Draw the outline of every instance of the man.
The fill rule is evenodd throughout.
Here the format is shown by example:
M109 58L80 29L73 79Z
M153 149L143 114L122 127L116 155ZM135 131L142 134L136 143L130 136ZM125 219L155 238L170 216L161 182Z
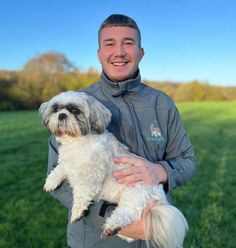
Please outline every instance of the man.
M139 63L145 54L141 44L141 35L136 22L127 16L115 14L108 17L102 24L99 30L98 39L99 44L98 55L103 71L99 82L83 90L99 99L112 113L112 120L108 128L118 139L129 147L129 153L125 156L113 158L116 163L129 163L132 167L114 172L114 176L119 183L124 183L131 187L137 183L150 184L162 183L169 201L171 201L170 193L172 189L180 186L191 178L195 172L196 164L192 146L184 129L178 112L172 100L163 93L142 84L139 72ZM88 214L75 224L68 224L67 239L68 247L75 248L100 247L122 247L126 248L145 247L144 234L144 220L153 204L143 211L142 219L132 223L122 230L120 234L139 239L131 244L115 236L107 240L101 240L101 227L106 217L114 207L110 204L102 201L91 205ZM56 190L52 194L70 211L72 203L72 196L70 186L65 182ZM57 144L53 136L49 143L49 173L56 164L57 156Z

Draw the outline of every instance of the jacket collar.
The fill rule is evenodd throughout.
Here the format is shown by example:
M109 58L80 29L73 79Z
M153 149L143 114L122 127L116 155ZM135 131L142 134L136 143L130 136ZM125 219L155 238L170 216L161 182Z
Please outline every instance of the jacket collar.
M118 97L123 96L128 94L137 92L139 88L141 80L141 78L139 70L138 70L134 78L124 81L118 82L114 82L108 79L104 72L102 72L101 77L101 81L103 89L105 93L114 97Z

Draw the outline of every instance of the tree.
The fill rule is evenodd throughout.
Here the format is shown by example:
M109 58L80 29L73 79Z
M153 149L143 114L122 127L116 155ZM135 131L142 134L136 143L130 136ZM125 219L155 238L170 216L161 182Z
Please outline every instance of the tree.
M0 70L0 110L12 110L16 108L16 101L12 97L10 93L10 92L12 88L16 83L17 79L17 75L15 72L7 71Z
M174 99L177 101L204 101L207 93L205 90L205 85L195 80L195 81L190 82L185 84L180 85L180 86L177 90L174 96Z
M26 63L23 69L24 71L45 73L50 75L54 75L60 73L70 72L76 70L75 66L66 58L66 56L61 53L57 52L48 52L41 55L37 56Z

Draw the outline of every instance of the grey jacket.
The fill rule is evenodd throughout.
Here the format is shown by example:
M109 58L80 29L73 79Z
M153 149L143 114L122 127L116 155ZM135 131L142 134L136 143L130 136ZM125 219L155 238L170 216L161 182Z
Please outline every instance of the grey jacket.
M118 140L125 144L129 147L130 151L143 157L154 163L161 163L165 168L168 174L168 182L164 187L168 198L171 203L170 191L175 188L182 185L192 177L196 169L196 163L193 148L185 131L178 112L172 100L162 92L141 83L141 79L138 71L137 78L118 83L115 83L108 80L104 73L102 73L100 82L82 90L92 95L102 102L112 113L112 119L108 129L111 132L116 136ZM101 228L105 218L112 211L113 207L109 206L105 210L103 201L92 205L88 215L81 220L74 224L68 224L67 235L68 246L72 248L91 248L96 247L111 248L109 247L129 248L146 247L144 240L128 243L115 236L107 240L100 240ZM51 194L69 209L69 217L72 203L72 193L68 183L65 182ZM57 156L57 144L53 136L49 141L49 150L48 173L56 166ZM101 212L105 212L105 216L102 215Z

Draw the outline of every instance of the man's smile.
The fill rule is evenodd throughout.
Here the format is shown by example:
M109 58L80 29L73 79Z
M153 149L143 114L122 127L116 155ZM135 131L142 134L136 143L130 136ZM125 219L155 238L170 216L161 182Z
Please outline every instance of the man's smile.
M112 65L118 67L124 66L129 63L127 62L129 61L124 61L120 62L122 61L118 61L116 62L111 62Z

